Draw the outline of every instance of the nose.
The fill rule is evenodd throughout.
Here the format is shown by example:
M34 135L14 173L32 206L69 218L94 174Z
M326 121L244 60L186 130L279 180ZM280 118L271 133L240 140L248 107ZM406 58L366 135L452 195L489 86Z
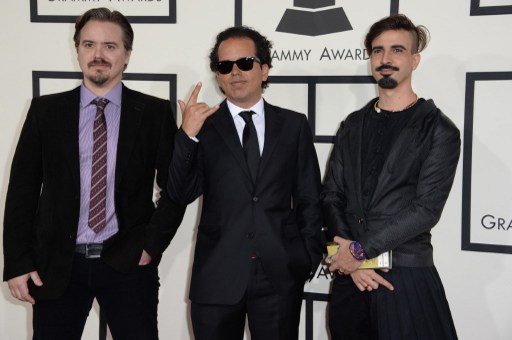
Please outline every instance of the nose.
M383 50L381 54L381 64L390 64L391 62L391 55L390 51L384 50Z
M102 46L98 44L98 45L95 46L94 51L94 57L97 58L101 58L102 56Z
M236 63L234 64L233 65L233 69L232 67L231 74L233 75L237 75L242 73L242 72L238 67Z

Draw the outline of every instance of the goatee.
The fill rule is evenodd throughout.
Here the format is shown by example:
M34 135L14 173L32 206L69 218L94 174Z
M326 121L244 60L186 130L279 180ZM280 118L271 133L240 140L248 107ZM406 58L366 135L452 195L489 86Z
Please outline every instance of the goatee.
M93 83L98 86L100 86L104 84L108 81L109 77L100 73L97 73L90 77L89 76L89 80Z
M377 81L379 87L386 89L393 89L397 87L398 83L395 79L392 78L388 75L386 75Z

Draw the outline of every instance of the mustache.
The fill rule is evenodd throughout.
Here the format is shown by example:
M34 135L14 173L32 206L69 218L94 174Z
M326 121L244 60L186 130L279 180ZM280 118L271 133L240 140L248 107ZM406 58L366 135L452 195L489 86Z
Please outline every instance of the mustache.
M88 64L89 67L96 65L108 65L110 68L111 64L104 59L102 58L97 58L99 59L95 59L89 63Z
M387 69L393 70L395 71L399 71L399 68L395 66L386 64L384 64L376 68L376 71L379 72L382 70Z

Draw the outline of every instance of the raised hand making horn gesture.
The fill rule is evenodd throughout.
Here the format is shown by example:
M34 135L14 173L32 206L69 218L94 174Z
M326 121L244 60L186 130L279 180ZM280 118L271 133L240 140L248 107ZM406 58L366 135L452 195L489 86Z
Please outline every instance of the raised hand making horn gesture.
M218 110L219 106L218 104L212 107L207 104L203 102L197 102L198 96L202 86L200 81L195 87L187 103L182 100L178 100L179 105L182 113L182 130L190 137L196 137L203 125L205 120L216 111Z

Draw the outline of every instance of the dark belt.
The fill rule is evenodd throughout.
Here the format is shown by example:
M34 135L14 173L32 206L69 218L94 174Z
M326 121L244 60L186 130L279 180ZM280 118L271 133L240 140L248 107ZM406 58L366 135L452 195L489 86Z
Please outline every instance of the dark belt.
M77 244L75 248L75 252L81 254L85 255L85 258L89 259L94 258L100 258L103 246L103 244L99 243L91 243L89 244Z

